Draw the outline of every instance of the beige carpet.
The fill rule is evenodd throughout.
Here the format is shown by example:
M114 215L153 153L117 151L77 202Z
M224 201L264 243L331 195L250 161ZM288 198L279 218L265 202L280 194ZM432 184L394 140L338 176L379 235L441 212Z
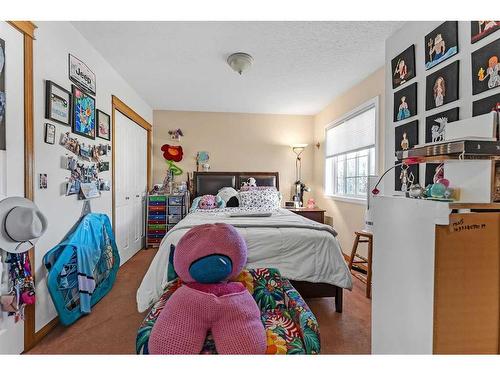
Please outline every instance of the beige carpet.
M82 318L69 327L58 326L50 333L33 349L27 354L135 354L135 338L137 329L145 314L138 313L136 309L135 295L142 278L155 254L155 250L143 250L130 259L119 271L115 285L110 293L94 306L91 314ZM335 312L333 300L329 298L310 299L306 301L319 321L321 336L322 354L370 354L370 329L371 313L370 301L364 297L364 285L355 278L353 292L346 291L344 295L344 311L340 314Z

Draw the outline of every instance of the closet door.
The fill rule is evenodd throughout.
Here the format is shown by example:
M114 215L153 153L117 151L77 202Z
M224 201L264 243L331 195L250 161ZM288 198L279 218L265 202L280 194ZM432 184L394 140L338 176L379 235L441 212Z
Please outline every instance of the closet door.
M146 160L147 140L147 132L133 121L116 111L115 118L115 215L115 226L116 240L120 255L122 264L132 257L135 253L143 248L144 236L143 224L145 211L143 207L146 192L147 166Z

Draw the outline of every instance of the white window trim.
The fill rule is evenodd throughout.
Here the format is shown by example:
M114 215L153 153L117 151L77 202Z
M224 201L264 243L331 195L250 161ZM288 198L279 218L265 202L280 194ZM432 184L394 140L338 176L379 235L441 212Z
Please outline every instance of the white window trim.
M327 131L339 125L365 111L371 107L375 107L375 173L378 174L379 166L379 116L380 118L379 108L380 96L376 96L360 105L342 116L326 125L324 130L325 138L325 144L323 156L324 164L325 166L327 157L326 152L326 147ZM338 201L363 205L366 205L366 198L362 198L331 194L326 194L326 174L324 169L323 187L325 192L325 197Z

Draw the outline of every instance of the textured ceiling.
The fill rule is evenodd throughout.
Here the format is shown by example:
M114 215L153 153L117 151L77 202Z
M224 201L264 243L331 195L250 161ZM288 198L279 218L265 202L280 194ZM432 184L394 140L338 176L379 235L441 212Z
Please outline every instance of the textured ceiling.
M401 26L403 22L331 22L72 22L75 26L154 109L230 112L300 114L316 114L336 96L358 82L384 64L385 39ZM255 60L251 70L242 76L232 71L225 61L228 55L240 51L251 54Z

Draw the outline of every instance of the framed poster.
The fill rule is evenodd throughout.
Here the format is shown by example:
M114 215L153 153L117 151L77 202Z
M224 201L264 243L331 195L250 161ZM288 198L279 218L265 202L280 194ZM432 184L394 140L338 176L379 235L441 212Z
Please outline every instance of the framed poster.
M426 70L430 69L458 53L458 21L446 21L435 29L430 33L426 35L424 46L426 50L425 57L425 64Z
M5 41L2 39L0 39L0 150L6 150L6 122L5 118L6 112L6 104L5 81Z
M394 111L393 122L401 121L416 115L417 113L417 84L416 82L394 93Z
M428 110L439 107L448 103L458 100L459 96L459 62L458 60L437 71L426 77L426 110Z
M471 21L471 43L474 43L482 39L500 28L500 21Z
M111 125L111 120L110 115L107 114L100 110L97 110L97 137L110 141Z
M445 140L445 134L446 128L448 123L459 120L459 108L457 107L452 109L429 116L426 118L425 133L425 143L437 142Z
M473 117L488 113L494 110L500 111L500 93L473 102Z
M56 129L55 125L47 123L45 125L45 143L50 144L54 144L55 142L56 133Z
M96 129L95 104L95 99L87 94L78 87L72 84L73 106L73 123L72 129L73 133L84 136L88 138L95 139Z
M412 148L418 144L418 120L417 120L395 127L395 151L403 151L408 150Z
M69 53L68 59L69 63L69 79L78 86L89 94L96 95L96 76L85 63Z
M415 77L415 47L416 46L412 45L391 60L392 76L392 85L394 89L402 85L410 80Z
M472 81L473 93L474 95L495 88L500 87L500 64L499 60L500 56L500 38L471 53L472 55Z
M403 164L395 168L395 190L398 191L407 192L412 184L419 182L419 165L415 164L409 165ZM400 162L398 161L395 163L397 164Z
M439 179L444 178L444 164L440 163L426 163L425 168L425 186L427 186L434 183L438 181Z
M47 119L64 125L71 126L71 100L72 96L70 92L62 87L47 79L46 84L46 93L45 114L45 118Z

